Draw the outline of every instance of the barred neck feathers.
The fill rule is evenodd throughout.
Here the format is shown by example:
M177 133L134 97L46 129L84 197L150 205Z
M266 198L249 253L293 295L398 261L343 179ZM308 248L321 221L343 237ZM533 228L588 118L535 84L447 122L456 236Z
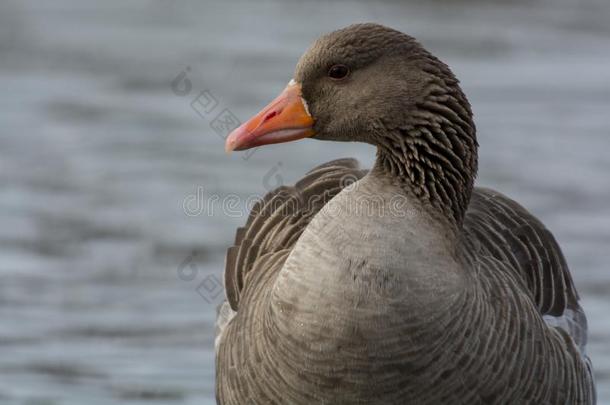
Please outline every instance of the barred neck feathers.
M377 143L378 150L375 170L397 177L411 193L444 213L455 225L460 226L469 203L477 168L477 147L476 132L469 103L460 88L457 80L446 66L435 58L430 56L424 70L430 73L430 79L424 88L423 100L418 102L404 116L404 122L397 125L390 123L385 128Z

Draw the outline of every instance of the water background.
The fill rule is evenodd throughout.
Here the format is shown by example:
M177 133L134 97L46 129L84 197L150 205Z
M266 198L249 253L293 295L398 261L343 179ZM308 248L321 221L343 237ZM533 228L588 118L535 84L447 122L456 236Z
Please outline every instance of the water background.
M610 242L610 2L603 0L478 1L380 2L213 1L34 1L2 0L0 10L0 403L33 405L134 404L213 404L213 329L225 248L231 243L235 227L243 223L244 204L227 205L227 201L241 201L282 183L291 184L312 166L337 157L353 156L370 166L373 152L368 146L307 141L263 148L250 155L225 155L217 117L246 119L270 100L288 83L298 57L318 34L355 22L378 21L412 34L453 68L474 106L481 148L478 184L494 187L520 201L547 224L563 247L590 321L590 354L596 367L600 404L610 404L610 272L607 265ZM183 72L187 81L172 89L171 82Z

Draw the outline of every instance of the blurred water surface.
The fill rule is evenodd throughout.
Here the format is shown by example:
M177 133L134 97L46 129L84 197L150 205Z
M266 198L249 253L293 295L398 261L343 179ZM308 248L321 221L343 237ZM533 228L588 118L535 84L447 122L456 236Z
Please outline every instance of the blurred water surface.
M292 183L313 166L336 157L355 156L369 166L373 151L368 146L307 141L269 147L248 155L224 155L222 137L214 132L213 120L225 109L243 121L276 95L290 78L297 59L318 34L355 22L377 21L408 32L453 67L474 107L481 147L479 183L509 194L537 214L554 232L564 249L590 320L590 352L598 377L600 403L610 404L610 277L607 263L610 234L610 140L608 132L610 100L610 1L497 1L417 2L382 1L369 4L358 1L317 2L103 1L60 0L51 2L6 0L0 3L0 264L0 404L213 404L213 328L225 247L232 242L234 228L244 222L242 205L223 213L221 201L258 195L279 183ZM171 82L183 72L187 80L172 88ZM219 195L212 209L204 204Z

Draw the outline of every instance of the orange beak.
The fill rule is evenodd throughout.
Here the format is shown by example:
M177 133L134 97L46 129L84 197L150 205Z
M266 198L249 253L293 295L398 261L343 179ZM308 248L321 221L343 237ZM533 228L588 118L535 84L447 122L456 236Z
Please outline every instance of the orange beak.
M305 102L301 96L301 86L292 79L281 94L255 116L234 130L226 139L225 150L229 152L236 150L244 150L258 146L292 141L312 136L314 132L312 128L314 121L307 109Z

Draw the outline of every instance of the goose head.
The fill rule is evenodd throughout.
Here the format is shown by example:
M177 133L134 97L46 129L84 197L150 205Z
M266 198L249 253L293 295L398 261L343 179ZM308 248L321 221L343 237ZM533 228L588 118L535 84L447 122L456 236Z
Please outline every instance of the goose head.
M477 144L470 106L450 68L428 52L412 37L382 25L368 23L352 25L323 36L316 41L299 60L293 77L281 94L260 112L231 133L226 141L226 151L242 150L258 146L310 138L322 140L366 142L377 147L377 159L374 170L404 184L406 190L447 214L455 223L460 223L470 198L477 166Z

